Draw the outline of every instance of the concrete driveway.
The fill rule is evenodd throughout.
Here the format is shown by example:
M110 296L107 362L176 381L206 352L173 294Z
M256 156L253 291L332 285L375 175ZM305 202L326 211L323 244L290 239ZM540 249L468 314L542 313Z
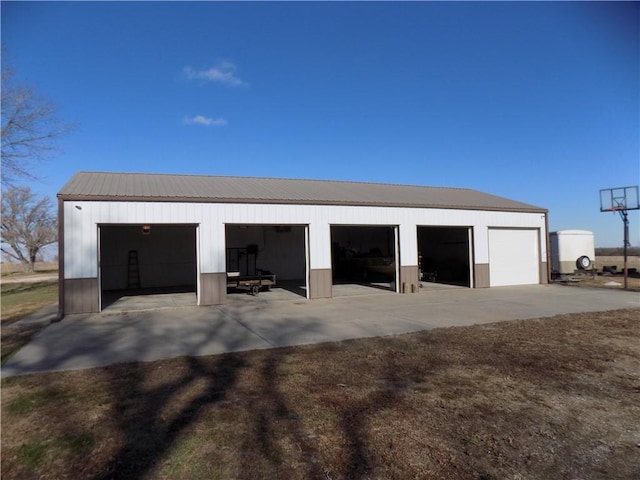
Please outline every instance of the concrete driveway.
M419 294L399 295L388 292L381 292L309 301L301 297L271 297L266 292L255 297L247 295L230 296L228 305L211 307L180 306L169 308L131 312L119 311L90 315L71 315L45 328L2 367L2 377L49 371L81 369L131 361L149 361L186 355L197 356L237 351L317 343L404 333L440 327L459 326L508 320L535 318L560 314L640 307L640 295L634 292L549 285L536 285L485 289L447 289L426 291Z

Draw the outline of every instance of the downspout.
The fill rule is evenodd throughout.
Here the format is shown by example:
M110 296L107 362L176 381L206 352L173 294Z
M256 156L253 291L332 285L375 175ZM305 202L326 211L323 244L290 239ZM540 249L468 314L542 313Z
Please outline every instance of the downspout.
M56 317L51 322L59 322L64 316L64 277L65 279L64 270L64 250L65 252L64 243L64 202L58 195L58 262L59 264L58 268L59 272L58 277L58 312Z

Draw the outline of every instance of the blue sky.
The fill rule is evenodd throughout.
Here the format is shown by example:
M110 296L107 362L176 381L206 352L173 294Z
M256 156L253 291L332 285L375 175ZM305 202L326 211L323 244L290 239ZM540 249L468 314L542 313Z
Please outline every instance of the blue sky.
M44 181L30 184L37 192L53 196L77 170L236 175L364 181L470 188L549 208L550 230L575 228L595 231L597 247L622 245L622 223L618 215L599 213L599 189L640 184L640 4L611 2L383 3L298 2L284 3L154 2L2 2L2 43L19 78L58 105L60 117L79 126L59 144L63 152L40 168ZM632 244L640 245L640 215L630 214Z

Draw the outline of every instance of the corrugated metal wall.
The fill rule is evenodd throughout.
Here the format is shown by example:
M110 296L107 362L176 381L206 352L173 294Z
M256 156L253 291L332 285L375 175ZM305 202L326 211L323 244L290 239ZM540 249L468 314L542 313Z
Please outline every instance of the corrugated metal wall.
M546 261L546 236L544 215L539 213L525 213L414 208L282 205L220 204L204 204L155 202L64 202L64 270L66 279L98 277L98 224L199 224L199 273L225 272L225 223L242 224L309 225L310 269L331 269L331 225L399 225L401 264L407 266L417 265L417 226L465 226L473 228L475 264L484 264L489 262L488 227L539 228L542 261Z

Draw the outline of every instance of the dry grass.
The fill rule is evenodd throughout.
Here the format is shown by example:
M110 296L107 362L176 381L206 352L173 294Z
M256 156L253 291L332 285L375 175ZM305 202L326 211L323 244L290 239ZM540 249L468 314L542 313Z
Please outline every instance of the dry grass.
M596 265L597 271L601 273L594 276L589 273L576 275L566 275L561 278L553 281L584 287L595 287L611 289L624 289L624 278L623 271L624 261L623 256L616 255L610 256L596 256ZM640 292L640 279L637 275L629 275L627 281L627 290L634 291ZM628 269L635 268L640 272L640 256L628 256ZM602 275L602 270L604 266L616 266L619 273L613 275L608 273Z
M15 263L3 262L0 264L1 268L1 277L16 277L32 275L53 274L58 272L58 262L36 262L34 273L28 273L25 266L20 263Z
M623 275L616 275L612 276L602 275L596 276L587 275L581 276L574 277L569 283L585 287L595 287L611 289L624 289L624 279ZM627 280L627 290L634 291L640 292L640 278L630 276Z
M52 478L117 479L195 478L224 479L406 479L578 478L585 479L633 479L640 470L640 322L638 309L435 330L414 334L310 346L125 365L74 372L44 374L7 379L2 381L2 471L4 479Z
M600 272L604 266L616 266L618 271L621 272L623 271L624 261L624 257L621 255L617 255L613 256L596 256L595 262L597 267ZM640 256L636 256L628 255L627 262L628 268L636 268L640 272Z
M58 285L57 281L43 281L41 282L7 283L0 284L1 302L1 313L0 320L3 326L8 325L47 306L57 302L58 298Z
M12 355L30 340L32 336L39 332L44 325L31 325L20 327L11 325L19 320L43 308L56 302L58 298L58 282L35 282L33 283L20 283L0 284L1 297L0 336L0 363L3 363Z

